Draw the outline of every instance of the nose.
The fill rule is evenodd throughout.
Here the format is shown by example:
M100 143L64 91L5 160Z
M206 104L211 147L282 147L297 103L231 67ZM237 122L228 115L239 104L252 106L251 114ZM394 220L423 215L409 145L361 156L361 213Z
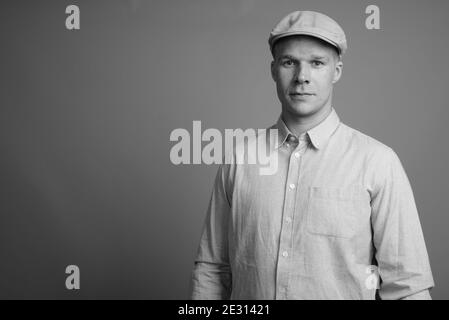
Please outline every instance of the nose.
M300 84L307 83L307 85L310 81L310 71L308 67L305 63L302 63L298 65L295 76L294 81Z

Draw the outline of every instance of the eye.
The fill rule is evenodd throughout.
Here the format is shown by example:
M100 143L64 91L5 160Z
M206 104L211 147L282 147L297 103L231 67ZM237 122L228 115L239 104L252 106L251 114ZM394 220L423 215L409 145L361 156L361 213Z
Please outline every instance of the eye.
M324 65L324 64L323 62L318 60L314 60L313 62L312 60L312 65L317 67L320 66Z
M291 67L295 64L294 63L293 61L289 59L290 60L285 60L281 62L282 66L287 67Z

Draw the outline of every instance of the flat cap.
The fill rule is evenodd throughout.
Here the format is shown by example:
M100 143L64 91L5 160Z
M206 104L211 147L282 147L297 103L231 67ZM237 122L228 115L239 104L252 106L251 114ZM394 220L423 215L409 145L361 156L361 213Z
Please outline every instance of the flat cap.
M269 39L270 50L273 51L273 47L276 41L284 37L295 35L307 35L319 38L331 44L337 48L340 54L343 54L347 49L347 42L345 34L342 28L338 24L338 23L328 16L318 12L308 11L295 11L284 17L273 29L270 34Z

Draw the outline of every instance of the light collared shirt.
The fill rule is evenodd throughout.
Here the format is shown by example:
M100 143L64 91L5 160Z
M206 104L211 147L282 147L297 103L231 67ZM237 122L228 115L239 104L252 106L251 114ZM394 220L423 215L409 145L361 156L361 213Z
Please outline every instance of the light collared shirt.
M434 284L423 235L411 186L398 156L391 148L364 134L343 124L333 108L326 119L299 137L293 136L280 117L276 124L265 131L266 136L271 129L278 129L279 136L278 145L267 149L278 154L278 169L273 175L261 175L258 166L253 164L224 164L219 167L212 193L192 275L192 299L376 299L376 291L382 299L430 299L429 290Z

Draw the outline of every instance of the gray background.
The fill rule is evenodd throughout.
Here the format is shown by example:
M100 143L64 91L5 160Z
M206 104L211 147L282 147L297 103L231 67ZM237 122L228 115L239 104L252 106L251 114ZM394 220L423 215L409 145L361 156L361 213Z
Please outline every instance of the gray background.
M449 298L449 240L448 165L449 110L447 101L449 66L447 59L449 44L449 1L362 1L206 0L184 1L2 1L0 7L1 40L0 105L0 298L106 298L187 299L190 275L217 165L172 165L169 159L171 130L183 127L192 132L192 120L201 120L204 128L265 128L273 123L281 112L269 71L270 56L267 41L270 30L281 17L293 10L314 10L328 14L342 25L349 40L349 49L344 58L343 76L336 88L333 105L345 123L389 145L399 154L413 187L436 283L432 294L435 299ZM65 6L78 4L81 11L81 30L68 32L65 27ZM65 290L65 266L75 264L81 268L81 290ZM381 30L366 30L365 9L370 3L380 6Z

